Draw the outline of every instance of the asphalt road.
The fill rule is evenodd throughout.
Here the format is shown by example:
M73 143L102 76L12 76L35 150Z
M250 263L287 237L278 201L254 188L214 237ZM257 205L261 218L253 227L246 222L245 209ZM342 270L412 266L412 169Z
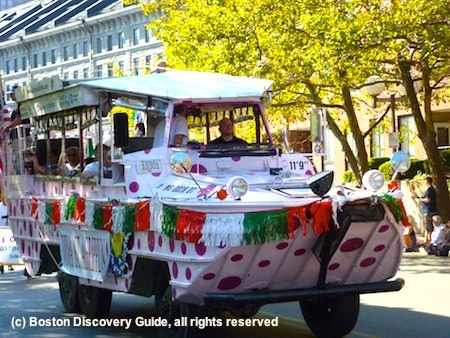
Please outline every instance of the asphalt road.
M58 286L54 274L28 279L23 276L21 267L16 267L16 271L6 271L0 277L0 337L50 337L54 338L75 337L157 337L156 327L139 327L135 325L137 316L147 320L146 325L150 325L155 313L152 298L115 293L109 318L118 320L114 323L103 323L99 326L86 326L82 316L64 313L64 309L60 300ZM406 253L397 276L405 279L407 285L399 292L374 294L361 296L361 306L359 319L355 328L348 337L407 337L411 338L428 337L439 338L450 337L450 258L431 257L421 253ZM222 321L222 328L209 327L198 331L198 337L220 337L246 338L250 337L272 338L276 337L291 338L304 338L313 337L302 317L297 302L264 306L255 318L271 319L278 326L258 327L235 327L224 325L227 319L233 319L228 315L213 317ZM19 326L26 322L25 328L13 328L13 324ZM128 322L133 323L129 328L125 328Z

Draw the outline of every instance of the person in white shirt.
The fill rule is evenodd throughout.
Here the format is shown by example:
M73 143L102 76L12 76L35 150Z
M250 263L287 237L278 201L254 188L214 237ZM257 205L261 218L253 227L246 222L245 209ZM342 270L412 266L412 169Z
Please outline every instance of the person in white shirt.
M95 150L95 155L97 160L88 164L84 169L80 176L81 179L89 179L94 177L98 175L99 169L99 162L98 160L100 156L100 148L98 145ZM110 147L103 143L103 178L112 178L112 165L111 158Z
M169 146L183 146L187 145L188 141L188 136L187 113L187 107L184 105L179 105L174 108L175 115L172 121L170 129ZM160 146L162 145L165 127L166 120L159 122L155 130L154 143L154 147Z
M431 234L431 241L429 245L425 247L426 250L429 255L435 255L441 246L447 243L449 236L449 230L446 224L444 224L441 215L434 215L432 218L432 222L434 229Z

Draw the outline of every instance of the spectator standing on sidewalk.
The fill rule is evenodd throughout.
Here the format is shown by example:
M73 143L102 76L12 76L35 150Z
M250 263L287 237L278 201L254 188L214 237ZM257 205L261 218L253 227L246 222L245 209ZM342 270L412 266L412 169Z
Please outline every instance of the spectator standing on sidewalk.
M425 240L425 244L430 244L431 240L431 235L434 229L432 221L432 217L437 214L436 194L436 190L433 185L433 181L432 177L427 177L426 182L428 187L425 192L421 197L418 197L421 203L422 210L425 220L426 235Z

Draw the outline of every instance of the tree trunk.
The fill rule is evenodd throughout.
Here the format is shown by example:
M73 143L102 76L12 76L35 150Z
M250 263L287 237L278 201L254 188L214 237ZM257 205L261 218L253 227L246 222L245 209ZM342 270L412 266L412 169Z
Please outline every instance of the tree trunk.
M432 176L437 192L437 201L438 211L444 220L450 219L450 199L446 179L446 172L441 158L437 148L436 136L433 123L431 105L431 98L432 90L429 81L429 73L427 65L423 63L422 68L425 102L424 106L425 118L423 117L421 109L416 96L410 71L411 65L405 61L399 61L399 67L401 74L403 83L406 89L407 95L410 101L412 113L417 127L419 137L422 142L428 158Z

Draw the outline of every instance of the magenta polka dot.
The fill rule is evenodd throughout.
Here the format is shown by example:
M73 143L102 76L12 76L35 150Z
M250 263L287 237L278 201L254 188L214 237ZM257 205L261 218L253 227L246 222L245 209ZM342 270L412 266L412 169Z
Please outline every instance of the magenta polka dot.
M176 262L173 262L172 267L172 273L175 279L176 278L178 277L178 266Z
M186 278L188 280L190 280L192 276L191 269L188 267L185 272Z
M27 248L28 256L31 256L31 245L28 245Z
M240 261L243 257L243 255L241 254L235 254L237 255L233 255L231 258L231 261L235 262Z
M201 165L194 164L191 168L190 172L194 173L198 173L196 172L203 174L208 172L205 166L204 166L200 164Z
M338 269L340 266L340 264L338 263L334 263L330 265L329 266L328 268L330 271Z
M29 229L29 233L30 237L33 237L33 228L30 223Z
M389 225L385 225L387 224L383 225L379 228L378 232L381 233L385 232L389 229Z
M215 278L215 274L213 273L206 273L203 277L204 280L211 280Z
M281 242L283 243L279 243L276 247L278 250L282 250L288 247L288 243L286 242Z
M234 156L230 158L232 159L232 160L236 162L240 161L241 157L239 156Z
M162 236L159 236L158 241L159 248L160 247L164 246L163 245L163 240Z
M313 174L311 170L307 170L305 173L305 175L310 176Z
M172 288L172 300L175 300L177 295L176 289L174 288Z
M237 287L241 284L242 281L240 277L235 276L231 276L225 278L220 281L217 287L220 290L229 290L233 289Z
M152 172L151 174L153 175L151 176L158 177L161 175L161 172Z
M129 185L129 188L130 192L135 193L139 190L139 185L138 183L134 181L133 183L132 181Z
M21 241L21 252L24 253L25 251L25 242L23 241Z
M138 239L137 242L137 249L140 250L141 246L141 239Z
M259 261L258 266L262 268L263 267L268 267L266 266L270 265L271 262L268 260L264 260L260 262Z
M187 251L187 248L185 243L183 243L185 242L181 243L181 251L183 255L185 255Z
M305 254L306 250L303 248L296 250L294 253L295 256L300 256L304 254Z
M169 241L169 247L171 253L172 251L172 254L175 250L175 243L174 239L171 238Z
M379 252L385 249L385 245L381 244L379 245L377 245L374 249L375 252Z
M369 257L367 258L362 261L361 260L360 266L363 267L368 267L372 265L376 262L376 259L373 257Z
M199 256L203 256L206 252L206 245L205 247L204 243L196 243L195 246L195 250Z
M150 154L151 150L152 149L145 149L144 152L146 154Z
M148 235L147 240L148 238L148 247L151 252L153 252L155 247L155 239L154 232L149 232Z
M363 244L363 239L359 238L351 238L344 242L340 247L340 251L345 253L346 252L350 252L359 249Z
M220 249L222 249L226 247L226 244L225 243L221 243L218 247Z

